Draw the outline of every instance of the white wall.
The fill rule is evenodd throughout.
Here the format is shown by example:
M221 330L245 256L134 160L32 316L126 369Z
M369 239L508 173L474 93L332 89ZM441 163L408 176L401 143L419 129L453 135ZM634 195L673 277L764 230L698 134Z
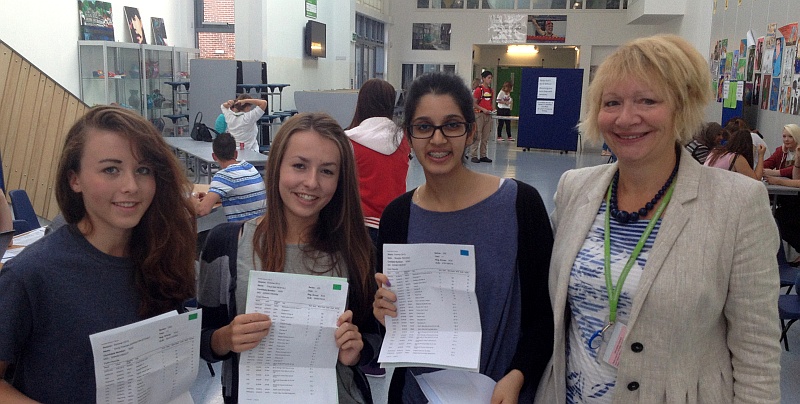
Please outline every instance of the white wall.
M459 76L469 81L473 64L488 63L495 66L497 56L492 56L494 61L488 60L480 55L480 60L472 61L472 45L477 44L489 44L489 15L508 11L477 10L417 9L415 1L397 1L392 3L393 24L390 39L388 74L387 79L398 88L401 78L400 71L402 63L456 63ZM650 35L660 32L658 27L643 25L627 25L625 11L593 10L522 10L515 13L524 14L567 14L567 24L566 45L580 46L582 54L591 55L591 47L595 45L609 46L621 44L635 37ZM451 51L411 50L412 23L452 23ZM588 75L588 62L578 67L585 68Z
M764 1L746 0L738 7L738 2L730 1L728 11L724 10L724 2L718 2L717 11L713 18L709 43L721 39L728 38L728 49L732 48L732 44L738 44L740 40L745 38L748 30L752 30L755 38L765 35L768 23L777 23L778 27L800 20L800 11L797 0L776 0ZM765 140L770 147L770 153L781 144L781 137L782 127L789 123L800 123L800 116L765 110L758 109L756 126L764 136ZM719 122L721 118L722 104L715 101L711 104L710 120L715 120Z
M77 0L40 0L34 3L28 3L11 0L0 0L0 39L50 77L77 96L79 92L79 68L77 43L80 33ZM168 44L172 46L195 47L193 28L193 16L194 4L192 0L105 0L111 2L115 39L119 42L130 42L123 6L137 7L143 21L150 25L150 17L159 17L164 19ZM146 37L150 42L153 29L147 28Z
M286 1L236 0L236 36L237 44L236 59L267 61L268 82L291 84L283 90L282 108L287 109L294 108L294 92L305 90L323 90L349 88L354 63L352 59L353 49L351 41L354 22L354 0L319 1L316 21L326 24L326 58L314 59L304 55L304 28L309 18L305 17L304 1L295 0ZM261 35L255 40L253 35Z

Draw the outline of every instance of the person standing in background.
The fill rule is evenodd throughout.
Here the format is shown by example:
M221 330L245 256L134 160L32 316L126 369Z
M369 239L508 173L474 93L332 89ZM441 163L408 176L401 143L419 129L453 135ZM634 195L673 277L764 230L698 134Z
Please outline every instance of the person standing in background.
M351 142L355 154L362 208L364 212L366 226L374 243L377 247L377 235L382 213L388 203L406 191L406 178L409 167L410 144L403 139L403 133L399 126L392 120L396 91L389 82L379 79L370 79L363 84L359 92L354 118L345 132Z
M474 107L476 114L476 124L475 138L471 147L471 161L474 163L486 162L491 163L491 159L487 157L488 142L492 127L492 115L494 112L493 104L494 100L494 94L491 87L493 76L491 72L487 70L481 73L481 85L473 90Z
M228 131L236 140L238 146L242 149L241 144L244 144L243 149L251 150L259 152L257 121L263 116L267 109L267 101L262 99L255 99L247 94L240 94L236 99L227 101L221 105L221 111L224 116Z
M513 99L511 98L512 84L509 82L505 82L498 94L496 99L497 103L497 116L510 116L513 105ZM497 136L497 141L503 141L502 132L503 127L505 126L508 141L513 141L511 133L511 120L507 119L498 119Z
M378 231L382 214L387 204L406 191L406 179L409 166L410 144L403 139L403 133L399 126L392 120L396 91L389 82L379 79L370 79L363 84L359 92L354 118L345 132L352 144L356 163L361 201L366 226L373 244L377 248ZM385 375L385 369L379 367L376 361L361 367L367 376L381 377Z

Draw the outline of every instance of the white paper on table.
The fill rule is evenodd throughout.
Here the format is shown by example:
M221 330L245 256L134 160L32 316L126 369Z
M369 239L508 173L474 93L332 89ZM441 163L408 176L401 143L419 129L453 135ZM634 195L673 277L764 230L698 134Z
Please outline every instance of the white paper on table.
M467 245L433 244L384 244L383 269L391 284L390 288L397 296L397 317L385 317L386 333L378 360L384 366L423 366L460 369L477 371L480 363L481 335L480 317L475 290L475 261L474 246Z
M488 376L478 373L451 369L416 375L415 379L428 399L430 404L459 404L463 403L490 404L496 382Z
M45 230L44 226L15 236L14 235L12 243L13 247L8 248L0 261L4 264L9 260L17 255L27 246L40 239L44 236Z
M241 353L239 368L239 402L318 403L338 403L336 368L338 353L334 336L338 317L345 311L348 291L347 279L334 277L306 275L260 271L250 271L247 295L246 313L267 313L272 322L269 334L254 349Z
M202 311L198 310L179 314L175 311L121 327L90 335L90 339L94 357L97 390L96 401L106 403L188 403L192 402L188 392L197 377L199 362L200 338Z

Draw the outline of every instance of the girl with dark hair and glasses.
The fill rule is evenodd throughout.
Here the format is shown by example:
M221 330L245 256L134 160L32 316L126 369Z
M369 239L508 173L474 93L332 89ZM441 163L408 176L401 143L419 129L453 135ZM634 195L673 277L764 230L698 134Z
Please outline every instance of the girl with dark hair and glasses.
M475 245L476 289L482 330L480 372L497 381L492 402L531 402L540 378L551 355L553 340L551 310L547 289L547 276L553 237L546 211L540 196L534 188L521 182L472 171L463 163L464 150L475 135L475 118L470 91L458 76L432 72L417 78L411 85L407 93L403 126L405 135L424 170L426 183L396 199L384 210L379 231L379 255L384 243L442 243ZM424 396L412 375L439 370L427 368L396 368L391 383L388 402L424 402ZM397 317L396 296L390 289L391 281L381 272L375 276L379 286L373 305L373 314L383 324L386 316Z

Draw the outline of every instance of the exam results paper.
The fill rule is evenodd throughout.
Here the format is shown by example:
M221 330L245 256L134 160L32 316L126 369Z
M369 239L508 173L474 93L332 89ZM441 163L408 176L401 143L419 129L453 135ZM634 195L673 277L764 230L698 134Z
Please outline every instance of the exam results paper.
M336 367L338 352L334 336L338 317L345 311L348 292L347 279L335 277L319 276L261 271L251 271L248 285L246 313L258 312L270 316L272 323L269 333L256 348L241 353L239 369L239 402L270 402L279 403L326 404L338 402Z
M193 403L189 390L197 377L199 362L200 336L202 317L202 311L198 310L179 314L175 311L121 327L90 335L94 359L97 391L95 400L99 403L151 403L155 404L168 403Z
M479 367L481 340L480 316L475 291L475 269L474 246L468 245L434 244L384 244L383 269L392 286L388 288L396 294L397 317L385 317L386 331L378 360L384 367L413 366L460 369L477 372Z

